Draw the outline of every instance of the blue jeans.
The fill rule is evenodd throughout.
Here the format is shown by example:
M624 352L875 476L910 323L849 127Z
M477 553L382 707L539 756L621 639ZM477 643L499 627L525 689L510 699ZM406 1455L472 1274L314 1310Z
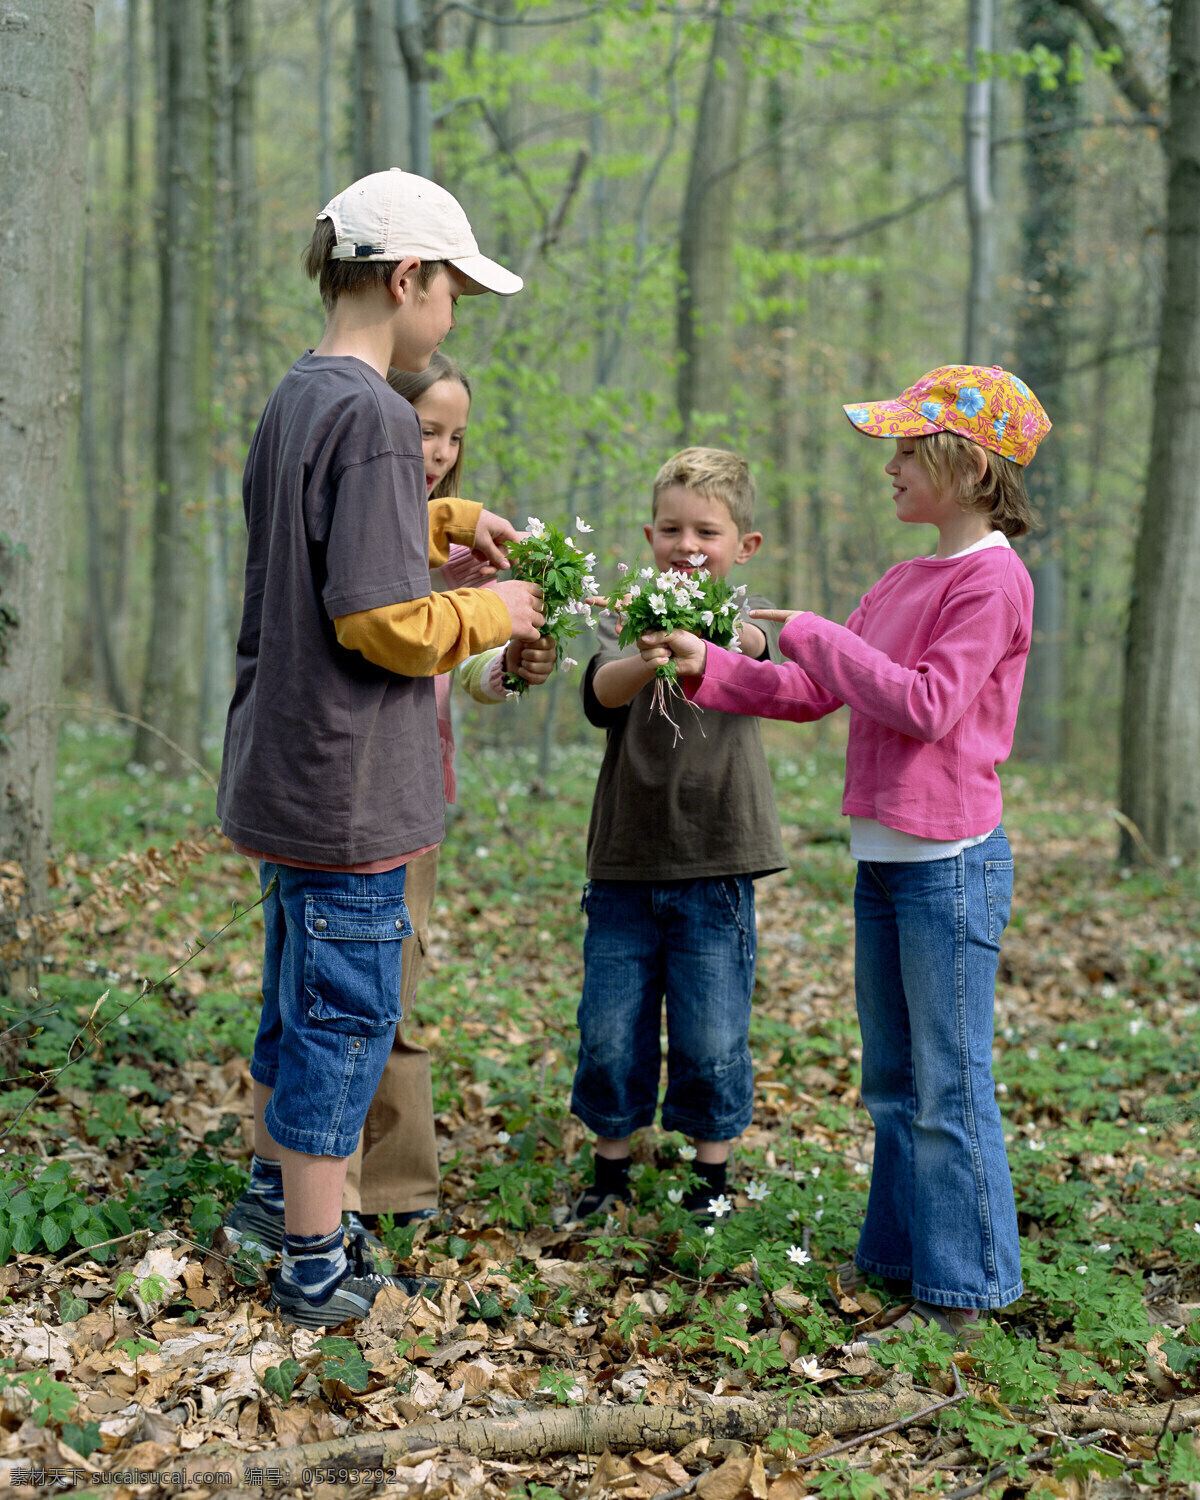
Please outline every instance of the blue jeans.
M262 862L259 875L264 892L279 877L263 901L265 926L262 1010L250 1068L254 1080L274 1090L264 1117L268 1132L278 1145L307 1155L347 1157L353 1153L401 1018L401 941L412 933L404 898L405 867L376 875L336 874Z
M1013 882L1012 852L1001 827L986 840L953 858L924 863L859 863L855 895L857 1004L863 1042L862 1097L876 1127L875 1155L867 1212L856 1255L860 1268L881 1275L912 1280L915 1295L933 1305L980 1309L1002 1308L1022 1294L1016 1211L992 1072L994 986L1002 933L1009 919Z
M618 1140L654 1122L661 1070L660 1025L665 996L668 1038L667 1087L662 1109L662 1128L704 1140L727 1140L742 1133L752 1121L753 1077L748 1035L756 956L753 880L748 875L675 882L593 881L585 889L581 905L588 918L584 947L584 983L578 1014L580 1049L571 1102L571 1111L599 1136Z

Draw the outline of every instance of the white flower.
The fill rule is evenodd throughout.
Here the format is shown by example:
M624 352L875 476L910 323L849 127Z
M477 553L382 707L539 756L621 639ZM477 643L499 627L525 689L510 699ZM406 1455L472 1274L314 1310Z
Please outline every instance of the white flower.
M810 1174L814 1179L820 1177L822 1169L819 1165L811 1169Z
M698 568L703 566L707 560L707 554L700 552L701 553L690 554L688 560L691 565Z
M1064 1041L1060 1041L1055 1048L1058 1053L1066 1053L1070 1050L1068 1044Z
M527 518L526 529L530 534L536 537L542 536L545 531L545 524L537 518L531 516Z
M1137 1019L1129 1020L1129 1032L1131 1036L1136 1036L1144 1026L1144 1021Z
M787 1257L789 1261L798 1266L802 1266L809 1263L811 1259L810 1254L801 1247L797 1245L791 1245L787 1252Z
M1036 1061L1039 1056L1039 1049L1036 1047L1029 1047L1027 1050L1027 1056L1032 1061Z
M709 1200L707 1208L710 1213L719 1218L724 1216L732 1210L732 1202L722 1193L716 1197Z
M858 1175L867 1175L870 1171L870 1165L864 1162L857 1162L854 1167L854 1172Z
M511 1138L509 1133L504 1130L497 1131L497 1140L501 1145L506 1144L510 1141Z
M1082 1274L1086 1274L1088 1268L1086 1264L1078 1264L1075 1268L1078 1273Z
M665 599L661 593L654 593L650 595L650 604L653 611L657 614L661 614L665 612L666 606Z
M576 528L580 533L587 534L591 533L593 529L590 525L586 524L580 517L576 516L575 521Z
M679 1156L682 1161L689 1161L695 1159L697 1153L695 1147L689 1144L685 1144L679 1148Z
M1036 1140L1030 1140L1027 1144L1030 1151L1039 1152L1045 1150L1045 1142Z
M815 1201L820 1202L824 1201L824 1194L816 1194L815 1197Z
M560 661L559 666L560 670L568 670L578 665L578 661L565 655Z
M770 1191L765 1184L755 1181L751 1181L746 1190L748 1198L752 1201L761 1202L769 1195Z
M714 1226L710 1225L706 1226L704 1232L706 1236L711 1237L714 1235Z
M588 1319L588 1313L585 1307L581 1306L574 1309L572 1316L572 1321L575 1326L580 1327L587 1323Z
M1200 1235L1200 1222L1193 1222L1193 1231Z
M1099 1253L1105 1253L1111 1251L1111 1244L1107 1242L1096 1245L1096 1248ZM1196 1227L1200 1227L1200 1226L1193 1226Z
M674 1205L679 1205L682 1201L684 1194L682 1188L675 1188L667 1190L667 1197L669 1202Z
M639 577L648 580L655 577L655 570L650 567L644 567L639 572Z
M575 541L572 536L569 535L564 538L565 546L573 550L577 550Z
M630 571L629 566L623 562L619 562L617 565L617 571L622 575Z
M795 1209L788 1212L787 1217L790 1223L798 1223L802 1218L802 1213L800 1209Z
M476 857L480 859L485 859L489 857L490 851L487 846L480 845L476 847L474 852Z
M823 1218L824 1208L815 1211L813 1217L814 1221L818 1222Z
M818 1361L815 1357L802 1357L799 1362L801 1372L809 1379L818 1379L825 1374Z
M746 1313L748 1309L746 1303L738 1303L735 1310L740 1313Z
M712 610L706 610L701 612L701 619L706 626L711 627L714 621L714 616Z

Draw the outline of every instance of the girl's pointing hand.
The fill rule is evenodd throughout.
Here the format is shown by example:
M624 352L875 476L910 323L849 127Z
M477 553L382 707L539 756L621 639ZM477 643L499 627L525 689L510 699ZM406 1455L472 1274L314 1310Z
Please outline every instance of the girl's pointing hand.
M767 609L754 609L749 611L749 619L766 620L785 624L806 611L793 611L769 608Z

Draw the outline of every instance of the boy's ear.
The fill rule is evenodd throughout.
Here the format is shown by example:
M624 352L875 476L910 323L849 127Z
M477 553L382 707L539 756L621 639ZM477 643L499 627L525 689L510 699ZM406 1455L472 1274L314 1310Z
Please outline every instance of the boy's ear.
M646 539L649 544L653 547L653 526L650 524L644 524L643 528Z
M749 532L742 535L734 560L736 564L744 563L759 550L763 540L762 532Z
M409 256L398 262L388 281L388 290L393 299L399 304L404 303L412 289L414 273L421 263L419 257Z

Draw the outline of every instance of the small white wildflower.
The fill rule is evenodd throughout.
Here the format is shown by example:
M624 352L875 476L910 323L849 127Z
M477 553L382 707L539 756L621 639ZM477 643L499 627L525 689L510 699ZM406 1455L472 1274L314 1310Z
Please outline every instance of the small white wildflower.
M815 1194L815 1201L820 1202L824 1202L824 1194Z
M1130 1036L1136 1036L1144 1026L1144 1022L1139 1019L1133 1019L1128 1022Z
M695 1159L697 1153L695 1147L689 1144L685 1144L679 1148L679 1156L682 1161L691 1161Z
M822 1169L820 1166L816 1166L811 1169L810 1174L814 1179L820 1177Z
M1086 1264L1078 1264L1075 1268L1079 1274L1086 1274L1088 1268Z
M738 1303L735 1310L740 1313L746 1313L748 1309L746 1303Z
M589 1315L585 1307L581 1306L574 1309L572 1316L572 1321L575 1326L580 1327L587 1323Z
M996 1085L996 1093L1002 1095L1007 1095L1008 1091L1008 1087L1006 1083L1001 1082Z
M824 1208L818 1209L814 1212L813 1217L815 1222L820 1222L823 1216Z
M711 627L714 621L714 616L712 610L705 610L701 612L701 620L706 626Z
M1099 1041L1095 1038L1089 1038L1086 1043L1087 1048L1094 1051L1099 1049Z
M545 526L543 522L537 518L530 516L526 522L526 529L533 537L539 537L543 535L545 531Z
M707 561L707 554L700 552L689 555L688 560L691 565L698 568L703 566Z
M617 569L618 573L623 575L630 571L629 567L630 566L623 562L619 562L617 565Z
M679 1205L682 1201L684 1195L682 1188L675 1188L667 1190L667 1197L669 1202L674 1205Z
M809 1379L818 1379L825 1374L818 1361L815 1357L802 1357L799 1361L800 1370Z
M502 1145L507 1144L511 1138L510 1134L504 1130L497 1131L497 1141Z
M798 1266L802 1266L810 1262L811 1258L810 1254L801 1247L797 1245L791 1245L787 1252L787 1259L794 1264Z
M482 859L489 857L490 853L490 849L486 846L480 845L475 848L474 853L477 858Z
M1069 1052L1069 1045L1064 1041L1060 1041L1056 1047L1056 1051L1061 1054Z
M1027 1144L1029 1151L1039 1152L1045 1150L1045 1142L1037 1140L1030 1140Z
M560 661L558 669L566 671L578 665L578 660L565 655Z
M648 567L644 567L639 572L639 577L646 580L652 579L656 576L654 568Z
M764 1201L770 1193L770 1189L765 1184L755 1181L751 1181L746 1190L747 1196L751 1201L760 1202Z
M788 1212L787 1217L790 1223L798 1223L802 1218L802 1213L800 1209L795 1209Z
M651 607L657 614L661 614L665 611L666 605L665 599L661 593L652 593L650 596L650 603Z
M1193 1231L1200 1235L1200 1222L1193 1222Z
M864 1162L859 1162L854 1164L854 1171L856 1175L868 1175L870 1171L870 1165Z
M1144 1126L1137 1126L1137 1133L1144 1135L1148 1135L1148 1127Z
M1096 1245L1097 1252L1102 1253L1108 1253L1111 1249L1111 1244L1107 1242Z
M707 1211L719 1218L724 1216L732 1211L733 1203L722 1193L708 1201Z
M584 522L580 517L575 516L575 524L576 528L580 533L589 534L593 531L592 527Z
M710 1225L706 1226L704 1232L706 1236L711 1237L714 1235L714 1226Z
M1036 1061L1039 1056L1039 1049L1036 1047L1029 1047L1027 1050L1027 1055L1030 1061Z

